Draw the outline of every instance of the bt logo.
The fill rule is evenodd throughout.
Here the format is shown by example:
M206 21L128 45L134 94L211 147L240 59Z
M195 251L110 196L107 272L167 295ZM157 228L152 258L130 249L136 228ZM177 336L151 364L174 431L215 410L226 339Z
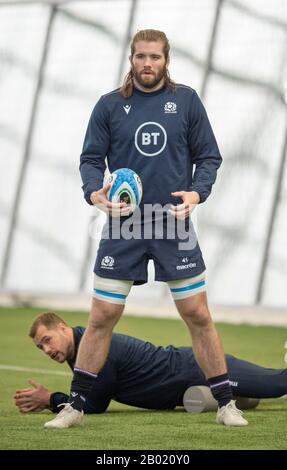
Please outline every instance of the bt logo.
M166 146L167 140L167 135L165 129L159 124L155 122L145 122L138 127L135 134L135 145L137 149L142 155L150 157L158 155L163 151Z
M149 145L152 143L154 144L152 145L157 145L158 138L160 135L160 133L156 132L149 133L145 132L143 132L142 135L142 145Z

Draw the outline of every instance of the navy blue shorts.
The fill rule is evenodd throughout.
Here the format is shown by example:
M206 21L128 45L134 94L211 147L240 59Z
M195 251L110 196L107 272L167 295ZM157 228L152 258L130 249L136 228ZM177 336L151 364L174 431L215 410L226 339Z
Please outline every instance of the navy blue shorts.
M153 260L155 269L155 280L160 281L169 281L197 276L205 270L205 265L199 245L197 241L193 245L192 249L179 249L179 239L152 239L148 240L140 239L129 239L131 240L119 239L113 240L108 238L100 240L94 271L98 276L115 279L126 280L133 280L135 285L147 283L148 277L147 267L149 260Z

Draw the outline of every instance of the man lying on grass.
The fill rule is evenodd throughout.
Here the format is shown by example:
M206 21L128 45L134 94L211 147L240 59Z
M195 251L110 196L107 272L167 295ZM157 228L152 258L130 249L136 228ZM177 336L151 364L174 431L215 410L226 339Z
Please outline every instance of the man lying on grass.
M172 409L178 406L183 406L183 397L187 388L201 385L208 386L208 382L196 361L191 347L156 346L150 343L123 334L113 333L108 358L95 383L91 393L85 403L84 413L104 413L112 400L128 405L148 409ZM275 369L265 368L229 355L225 355L233 394L237 397L266 398L279 397L287 393L287 369ZM61 318L54 313L47 312L38 316L30 327L29 335L33 340L36 346L52 359L60 363L67 361L71 369L73 369L80 341L85 329L79 326L72 328ZM31 380L32 388L17 390L14 397L16 405L20 412L26 413L49 409L55 413L65 406L69 396L61 392L51 392L41 384L37 384Z

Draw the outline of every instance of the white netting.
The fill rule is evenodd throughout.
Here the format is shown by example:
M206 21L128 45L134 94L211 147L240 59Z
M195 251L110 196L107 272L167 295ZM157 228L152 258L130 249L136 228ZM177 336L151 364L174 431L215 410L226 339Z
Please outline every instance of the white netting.
M115 0L35 2L23 1L0 2L0 265L2 269L3 289L74 293L92 286L91 274L97 246L96 242L89 244L88 230L92 214L83 200L77 164L89 115L99 96L115 88L128 67L128 37L137 30L148 27L165 30L172 46L170 72L175 81L192 86L202 95L224 159L212 197L199 210L199 237L209 274L209 296L211 301L219 303L253 304L257 300L266 305L287 305L286 177L274 203L284 164L283 152L286 139L286 105L283 98L287 72L286 63L287 9L285 0L181 0L174 2L143 0ZM147 287L136 289L132 296L162 296L166 291L165 286L155 288L152 281ZM270 244L266 244L270 227ZM273 209L278 209L272 222ZM22 196L17 200L19 186Z

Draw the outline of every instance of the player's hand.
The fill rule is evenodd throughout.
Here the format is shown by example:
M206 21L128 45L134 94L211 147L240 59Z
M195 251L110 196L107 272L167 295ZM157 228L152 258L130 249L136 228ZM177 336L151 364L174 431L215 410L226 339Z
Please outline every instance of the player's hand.
M15 403L19 411L23 413L34 412L38 412L43 410L49 408L50 402L50 398L51 394L47 388L42 385L37 383L30 379L28 381L33 388L16 390L14 397Z
M90 198L92 204L96 206L101 210L107 213L114 217L124 216L129 214L130 209L125 202L120 203L110 202L107 197L107 193L111 186L111 184L109 183L102 188L98 191L91 193Z
M171 207L169 211L173 216L180 220L183 220L188 217L193 210L200 201L200 197L198 193L194 191L177 191L179 192L174 192L170 194L173 196L182 198L183 202L184 203L176 205L171 205Z

